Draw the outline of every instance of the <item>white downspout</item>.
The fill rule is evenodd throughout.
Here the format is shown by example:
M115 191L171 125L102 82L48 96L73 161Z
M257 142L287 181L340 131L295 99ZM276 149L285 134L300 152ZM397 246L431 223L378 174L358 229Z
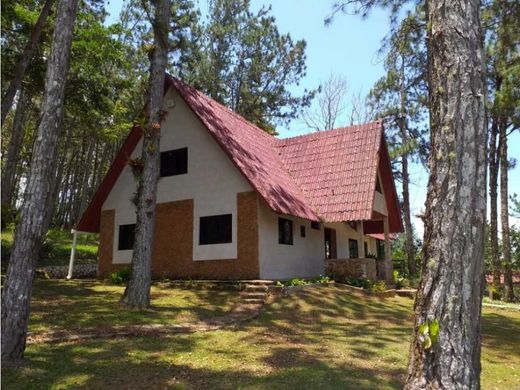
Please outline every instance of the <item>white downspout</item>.
M66 278L66 279L70 280L72 278L74 262L76 250L78 232L74 229L72 229L71 232L73 235L73 240L71 250L69 266L68 274Z

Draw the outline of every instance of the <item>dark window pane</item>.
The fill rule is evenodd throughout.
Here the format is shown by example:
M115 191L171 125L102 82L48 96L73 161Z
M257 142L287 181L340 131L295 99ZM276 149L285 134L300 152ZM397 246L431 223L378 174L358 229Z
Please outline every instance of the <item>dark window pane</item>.
M222 215L200 217L199 242L200 245L227 243L232 243L232 215L228 214Z
M292 221L287 219L281 218L279 218L279 244L293 245L293 225Z
M321 227L319 222L317 222L311 221L311 228L316 230L320 230L320 226Z
M358 258L358 241L353 239L349 239L349 257L352 258Z
M135 229L135 224L129 224L125 225L120 225L119 227L118 250L129 250L133 249Z
M369 254L368 251L368 243L366 242L364 242L364 248L365 254L365 258L367 258Z
M183 174L187 174L188 162L188 148L182 148L173 150L161 152L160 159L160 176L163 177Z
M305 226L301 225L303 226L300 226L300 231L301 237L306 237L306 233Z

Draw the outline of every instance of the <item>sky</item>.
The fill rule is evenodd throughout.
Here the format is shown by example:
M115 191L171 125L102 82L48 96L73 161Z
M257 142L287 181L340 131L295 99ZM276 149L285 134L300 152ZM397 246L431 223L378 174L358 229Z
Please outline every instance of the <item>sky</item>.
M346 78L351 93L367 93L375 82L385 74L382 59L377 53L383 39L389 30L388 14L381 10L376 10L366 19L353 15L337 15L331 25L325 27L324 20L329 14L334 0L251 0L251 10L257 10L264 5L272 5L272 14L276 19L278 28L281 33L289 33L294 40L304 39L307 44L307 71L299 86L290 87L296 93L308 89L316 88L333 74ZM410 188L411 210L413 216L424 211L428 174L426 170L419 165L412 165L410 174L412 183ZM300 120L294 120L289 126L276 128L281 137L289 137L310 132ZM520 193L520 161L519 167L509 171L509 193ZM509 157L520 160L520 131L510 136L509 145ZM110 14L109 21L116 21L124 1L111 0L106 9ZM414 217L413 222L419 237L423 235L422 220ZM204 15L207 9L207 0L195 0ZM520 225L520 220L513 217L511 223ZM400 192L399 183L396 183Z

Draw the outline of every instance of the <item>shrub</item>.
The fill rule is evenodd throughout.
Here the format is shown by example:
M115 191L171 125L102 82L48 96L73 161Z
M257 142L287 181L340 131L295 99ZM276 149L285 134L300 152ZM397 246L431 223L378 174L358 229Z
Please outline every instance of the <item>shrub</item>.
M411 285L411 281L408 279L404 277L399 274L399 271L395 270L393 272L393 276L396 287L396 289L409 288Z
M111 274L110 279L113 284L122 284L126 283L130 280L131 272L130 268L124 268L122 269L117 271Z
M346 278L343 283L356 287L360 287L364 289L368 289L370 288L372 283L369 279L363 278Z
M384 292L387 290L387 286L385 282L386 281L379 281L374 283L370 286L370 290L373 292Z

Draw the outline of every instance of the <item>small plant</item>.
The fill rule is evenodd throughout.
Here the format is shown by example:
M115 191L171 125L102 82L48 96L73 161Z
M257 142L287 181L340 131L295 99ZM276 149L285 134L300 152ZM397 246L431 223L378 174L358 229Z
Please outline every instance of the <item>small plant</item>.
M344 282L346 284L356 287L360 287L364 289L368 289L370 288L372 284L370 280L365 278L346 278Z
M386 281L377 281L379 282L375 282L370 286L370 290L373 292L384 292L387 290L387 286L385 282Z
M131 272L132 271L128 268L124 268L122 269L117 271L111 274L110 279L113 284L118 284L118 285L126 283L130 280Z
M425 350L431 349L432 345L436 343L439 334L440 326L438 320L434 319L433 321L426 321L418 325L419 338Z
M412 285L411 284L410 280L400 275L399 271L395 270L393 272L393 276L396 287L396 289L408 288Z

